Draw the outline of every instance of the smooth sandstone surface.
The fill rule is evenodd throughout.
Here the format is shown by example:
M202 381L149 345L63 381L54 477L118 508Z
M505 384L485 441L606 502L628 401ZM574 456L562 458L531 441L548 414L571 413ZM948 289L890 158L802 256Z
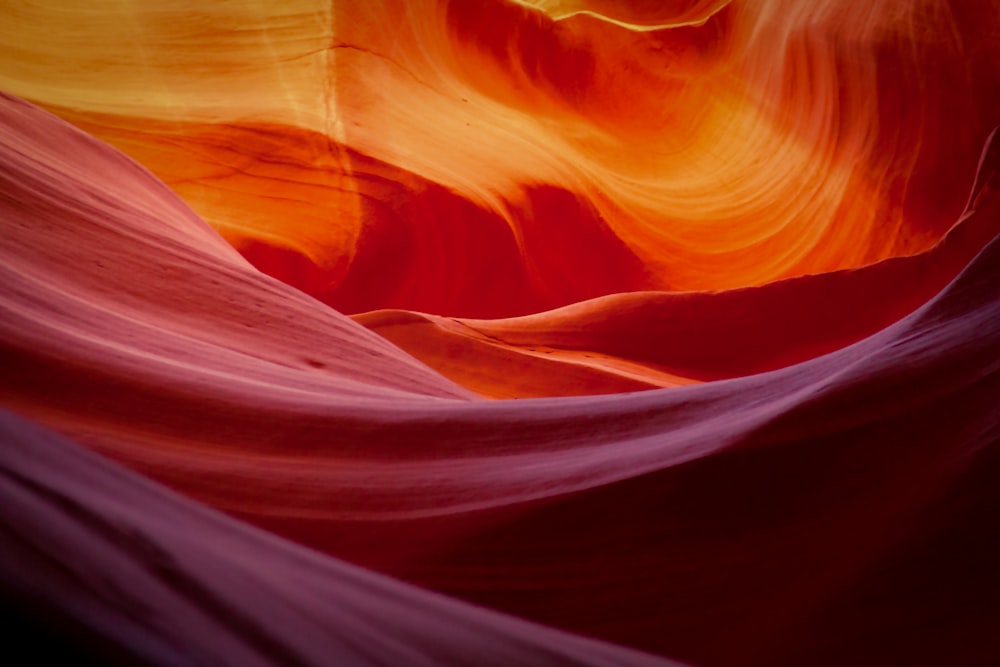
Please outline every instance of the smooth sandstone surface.
M840 0L588 1L188 3L154 2L0 3L0 443L0 618L23 649L73 664L695 665L709 667L940 665L991 667L1000 661L1000 522L1000 136L1000 7L992 0L916 0L860 6Z

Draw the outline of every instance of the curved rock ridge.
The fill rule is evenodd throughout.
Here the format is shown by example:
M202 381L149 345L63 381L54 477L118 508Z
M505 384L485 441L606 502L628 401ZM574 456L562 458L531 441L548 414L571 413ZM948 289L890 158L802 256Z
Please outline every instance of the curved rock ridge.
M321 664L341 657L346 663L655 664L655 654L706 667L940 664L985 667L1000 660L993 621L1000 606L1000 574L997 570L1000 452L1000 254L996 144L984 151L966 213L943 242L925 254L867 269L715 295L737 314L800 290L858 299L858 324L792 334L756 374L734 377L754 356L736 351L719 363L719 379L661 390L506 401L485 401L328 306L255 270L147 170L49 114L6 95L0 99L0 271L0 402L20 417L3 416L0 576L5 607L30 631L54 634L73 655L160 664ZM519 346L547 340L604 350L604 365L647 362L668 375L672 350L636 344L634 358L609 343L653 310L616 308L597 318L590 304L530 320L453 323ZM667 294L664 300L706 299L684 317L712 324L715 298ZM111 459L188 497L183 501L107 461ZM910 295L890 286L905 275L920 280ZM697 334L678 343L697 361ZM900 311L880 313L877 289ZM467 602L524 619L468 608ZM364 573L342 560L396 579ZM494 374L516 371L498 361Z
M84 664L199 665L203 664L268 665L477 664L481 665L676 666L680 663L556 631L435 595L287 543L182 498L9 413L0 411L0 521L6 541L0 555L0 586L6 603L29 600L36 617L20 617L9 640L27 655Z
M72 363L85 375L127 370L131 382L152 387L162 378L183 377L192 366L210 372L204 380L223 394L254 392L271 383L302 393L404 396L411 393L455 397L469 396L391 345L303 293L258 272L155 177L133 161L60 120L24 102L0 93L0 149L6 158L0 166L3 264L4 344L12 363Z
M505 397L607 393L675 386L755 374L794 364L848 345L900 319L940 291L1000 229L1000 200L996 195L996 181L1000 166L1000 133L993 131L984 149L966 210L938 245L918 255L891 258L867 267L789 279L760 286L717 292L636 292L611 295L554 310L506 320L470 320L399 311L376 311L353 317L456 381L486 396Z

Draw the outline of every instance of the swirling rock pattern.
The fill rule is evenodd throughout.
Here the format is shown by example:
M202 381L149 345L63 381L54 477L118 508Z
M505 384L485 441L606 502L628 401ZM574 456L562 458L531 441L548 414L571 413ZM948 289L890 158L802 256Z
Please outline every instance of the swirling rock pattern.
M1000 4L992 0L871 3L777 0L646 2L543 0L204 3L162 2L0 3L0 384L0 595L20 645L43 657L106 664L516 664L765 666L998 664L1000 536L1000 138Z

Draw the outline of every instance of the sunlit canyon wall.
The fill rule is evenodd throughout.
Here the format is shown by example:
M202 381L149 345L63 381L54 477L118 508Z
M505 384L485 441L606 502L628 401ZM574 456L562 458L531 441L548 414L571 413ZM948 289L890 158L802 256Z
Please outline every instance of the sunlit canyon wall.
M0 588L13 633L39 655L105 664L526 664L757 666L926 664L988 667L1000 663L1000 486L1000 138L1000 4L994 0L658 0L90 1L0 2L0 403Z

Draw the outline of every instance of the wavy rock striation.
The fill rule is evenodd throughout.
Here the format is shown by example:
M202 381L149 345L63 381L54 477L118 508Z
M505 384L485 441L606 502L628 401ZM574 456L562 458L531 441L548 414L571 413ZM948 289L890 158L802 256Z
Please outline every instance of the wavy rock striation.
M100 664L542 664L756 667L998 664L1000 460L1000 139L998 3L918 0L858 7L841 1L623 2L580 1L191 3L0 3L0 272L0 608L19 643L44 660Z

